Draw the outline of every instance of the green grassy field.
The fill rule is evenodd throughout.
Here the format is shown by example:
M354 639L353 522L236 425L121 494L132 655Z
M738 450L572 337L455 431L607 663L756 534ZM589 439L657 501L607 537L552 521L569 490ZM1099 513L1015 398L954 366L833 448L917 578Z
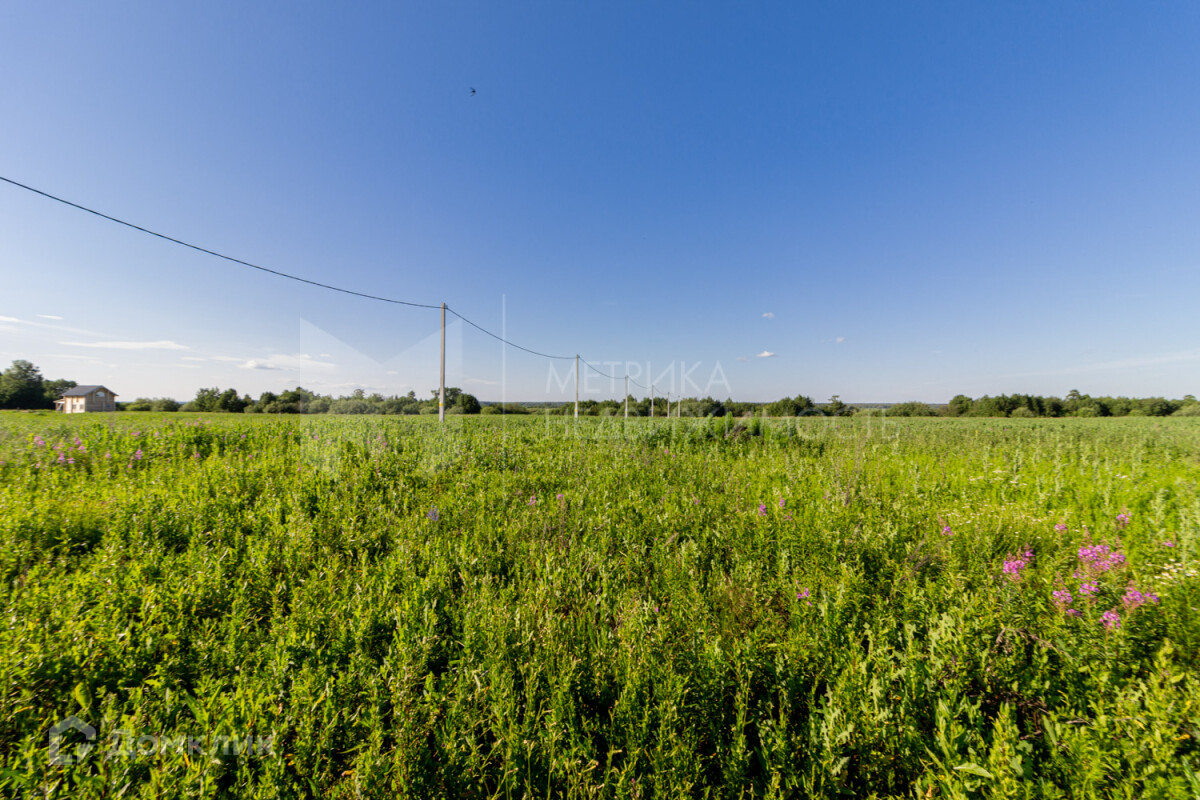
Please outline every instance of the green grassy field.
M0 564L5 616L0 639L0 793L7 797L934 797L1194 797L1200 794L1200 576L1200 422L1187 419L1052 420L844 419L774 420L733 433L733 421L452 418L444 431L431 419L0 414ZM87 753L77 732L49 750L49 729L70 714L98 729Z

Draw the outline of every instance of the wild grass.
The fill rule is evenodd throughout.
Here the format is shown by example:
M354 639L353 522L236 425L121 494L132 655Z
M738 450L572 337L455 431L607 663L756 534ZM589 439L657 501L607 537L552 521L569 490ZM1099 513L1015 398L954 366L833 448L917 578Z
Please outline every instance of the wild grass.
M8 796L167 797L1191 797L1200 794L1200 613L1200 423L1187 419L944 420L814 419L757 421L677 420L454 418L441 430L433 419L129 415L82 417L0 415L0 545L4 622L0 630L0 787ZM72 713L99 730L92 750L76 765L50 764L48 730ZM270 736L268 752L245 751L246 738Z

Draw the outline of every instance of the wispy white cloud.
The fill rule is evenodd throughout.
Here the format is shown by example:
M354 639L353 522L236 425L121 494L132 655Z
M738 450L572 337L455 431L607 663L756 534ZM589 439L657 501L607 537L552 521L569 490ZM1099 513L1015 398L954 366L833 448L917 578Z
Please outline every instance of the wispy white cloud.
M765 350L755 356L758 358L767 358L774 357L778 354Z
M336 364L318 360L307 354L273 354L264 359L250 359L241 364L241 368L248 369L266 370L275 369L292 371L301 370L331 370L336 368Z
M189 361L193 361L202 362L208 360L207 358L196 356L183 356L181 360Z
M768 319L773 319L775 316L773 312L768 311L762 314L762 317Z
M50 354L48 357L66 359L79 360L96 363L103 363L99 357L93 355L73 354Z
M839 344L844 342L845 341L845 337L840 336L836 337L835 342Z
M0 316L0 322L15 323L23 322L19 318L15 318L6 316Z
M740 362L745 362L749 360L749 356L746 356L742 355L744 356L739 356L735 359Z
M64 317L56 315L39 314L35 315L40 318L60 321L64 320Z
M60 344L71 346L108 349L133 350L186 350L191 348L169 340L160 340L158 341L112 341L90 342L60 342Z
M482 379L480 378L464 378L463 383L471 385L485 385L490 386L499 385L499 381Z

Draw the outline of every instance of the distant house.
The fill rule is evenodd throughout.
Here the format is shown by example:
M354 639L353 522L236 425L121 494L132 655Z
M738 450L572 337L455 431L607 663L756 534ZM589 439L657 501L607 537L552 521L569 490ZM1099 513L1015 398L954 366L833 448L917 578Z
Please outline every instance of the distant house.
M55 401L55 409L66 413L101 412L115 412L115 394L103 386L93 385L86 385L71 388L64 391L61 399Z

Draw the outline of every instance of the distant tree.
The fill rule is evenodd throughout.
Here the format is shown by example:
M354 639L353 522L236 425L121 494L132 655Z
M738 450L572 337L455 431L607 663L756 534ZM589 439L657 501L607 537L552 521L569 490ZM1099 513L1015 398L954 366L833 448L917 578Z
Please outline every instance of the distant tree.
M217 387L199 389L194 399L184 404L181 410L188 412L212 412L220 410L219 407L221 395L221 390Z
M824 413L831 416L848 416L854 413L855 409L847 404L841 401L838 395L832 395L828 404L823 407Z
M456 399L455 405L465 414L479 414L481 409L481 404L475 396L468 393L460 393Z
M332 401L329 413L336 414L354 414L359 415L372 413L374 407L362 397L357 398L352 396L350 397L342 398Z
M42 376L39 369L27 360L14 360L9 368L0 373L0 408L23 409L37 409L46 407L46 399Z
M928 417L937 416L937 412L927 404L922 402L906 402L894 405L886 409L885 416L909 417Z
M962 394L960 394L953 397L946 407L945 412L947 416L954 416L954 417L967 415L971 410L973 403L971 398Z
M234 413L243 413L245 406L243 400L235 389L229 388L220 394L217 399L216 410Z
M61 398L63 394L67 389L73 388L78 385L75 381L63 379L57 380L43 380L43 393L45 401L42 407L47 408L53 408L55 401Z

